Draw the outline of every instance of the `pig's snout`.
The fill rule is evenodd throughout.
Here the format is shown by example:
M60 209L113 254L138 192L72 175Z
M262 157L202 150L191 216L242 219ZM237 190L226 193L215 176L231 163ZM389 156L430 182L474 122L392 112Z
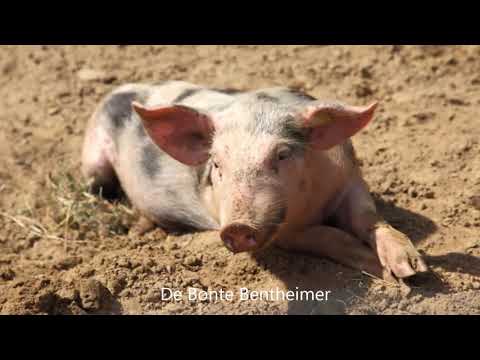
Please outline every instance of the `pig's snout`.
M258 235L257 231L250 226L238 223L234 223L227 226L222 229L220 235L222 240L229 250L235 253L252 250L253 248L257 247L258 243Z

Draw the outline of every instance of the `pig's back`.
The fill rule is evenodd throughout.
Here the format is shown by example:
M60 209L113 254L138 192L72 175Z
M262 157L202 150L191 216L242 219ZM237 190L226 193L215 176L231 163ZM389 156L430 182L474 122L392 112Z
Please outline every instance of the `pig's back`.
M201 187L200 180L204 171L203 167L189 167L173 159L156 146L146 134L140 119L130 106L133 100L148 106L164 105L175 103L202 108L221 106L231 101L232 96L181 81L169 81L159 85L127 84L117 89L108 95L101 106L99 120L100 124L113 140L115 151L112 163L122 188L134 206L162 226L169 229L215 229L219 226L202 204L200 198Z

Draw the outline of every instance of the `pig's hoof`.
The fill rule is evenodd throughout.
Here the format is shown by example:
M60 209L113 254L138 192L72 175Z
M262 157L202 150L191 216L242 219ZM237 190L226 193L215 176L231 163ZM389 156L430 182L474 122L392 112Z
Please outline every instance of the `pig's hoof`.
M376 241L378 256L383 267L394 276L400 279L409 277L415 275L416 273L428 271L428 268L420 253L415 248L407 236L389 226L387 226L376 229Z
M141 216L137 222L130 228L129 233L130 236L142 236L147 233L155 229L156 228L156 224L146 217L145 216Z

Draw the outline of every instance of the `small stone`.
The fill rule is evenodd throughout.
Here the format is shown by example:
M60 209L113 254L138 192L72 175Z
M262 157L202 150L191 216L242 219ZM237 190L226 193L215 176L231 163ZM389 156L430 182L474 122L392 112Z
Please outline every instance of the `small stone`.
M51 291L47 291L37 296L36 299L37 304L39 312L44 312L48 314L52 313L54 309L55 305L57 301L57 296Z
M435 113L433 112L421 112L413 115L413 116L419 123L423 123L434 118L435 117Z
M174 302L168 304L162 309L162 313L169 314L180 314L184 308L185 307L180 304L178 304Z
M176 243L172 243L168 246L168 250L178 250L180 248L178 244Z
M454 66L458 64L458 60L452 57L452 58L449 59L446 63L447 65Z
M105 289L103 285L99 281L91 279L93 280L88 280L81 283L79 294L82 308L86 310L96 310L100 309L102 301L102 296Z
M410 188L408 191L408 193L411 197L416 198L418 195L418 193L414 188Z
M114 296L120 293L125 287L127 283L125 275L121 275L116 278L112 280L108 283L108 287Z
M416 303L420 302L422 299L422 295L418 294L415 295L410 298L410 300L411 302Z
M108 75L103 71L96 70L90 69L83 69L77 72L77 76L81 81L90 82L96 82L94 81L101 82L107 84L111 84L117 80L117 77L114 75Z
M360 98L369 96L373 94L373 91L370 86L366 85L367 84L361 84L363 85L358 85L355 90L355 92L356 96Z
M160 301L161 299L160 292L156 289L150 289L147 294L145 298L145 301L151 303L155 303Z
M116 265L119 267L127 268L128 269L132 269L133 267L133 263L132 265L131 261L126 258L121 258L117 261Z
M82 81L98 81L106 77L106 73L105 72L91 69L81 69L81 70L77 72L77 77Z
M202 260L200 257L194 256L188 256L184 261L185 264L189 266L199 266L202 264Z
M85 269L80 272L80 276L84 278L87 278L93 276L95 273L95 269L91 268L86 268L88 269Z
M4 269L0 269L0 279L7 281L13 280L14 279L16 274L15 273L12 269L8 268Z
M389 304L387 300L386 299L382 299L378 304L377 307L378 307L380 311L384 311L388 306Z
M470 198L470 203L475 209L480 210L480 196L475 195Z
M72 268L76 266L82 262L82 260L80 257L76 257L72 256L73 257L68 257L60 260L56 263L53 266L54 269L59 270L67 270Z
M59 298L69 301L77 301L79 298L79 292L77 289L67 288L62 288L56 293Z
M408 301L404 300L401 300L398 305L398 309L401 310L406 310L406 309L408 306Z
M471 80L471 85L480 85L480 76L476 76L475 78Z
M1 72L2 70L2 74L6 75L14 71L17 66L17 63L15 59L10 59L12 60L8 61L2 65Z
M361 68L361 76L364 78L368 79L372 78L372 74L371 70L369 66L368 66Z
M451 98L448 100L451 105L456 105L460 106L467 105L467 104L463 99L457 98Z
M61 109L58 107L53 107L48 110L48 115L52 116L57 114L60 113Z
M67 90L63 90L65 91L61 91L58 95L58 97L62 98L67 97L71 95L71 92Z
M424 196L425 196L425 198L429 199L433 199L435 195L435 193L434 192L430 190L431 191L427 191Z
M391 53L395 54L393 53L399 53L402 49L403 48L402 45L392 45L391 50L390 49Z
M105 84L110 84L114 83L117 79L117 77L113 75L109 75L111 76L108 76L102 79L102 82Z

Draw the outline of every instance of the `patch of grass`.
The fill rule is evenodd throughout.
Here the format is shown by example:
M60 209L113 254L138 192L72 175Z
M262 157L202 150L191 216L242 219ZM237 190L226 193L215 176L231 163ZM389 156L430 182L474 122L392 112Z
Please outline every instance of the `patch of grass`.
M81 234L92 233L98 236L118 235L122 235L127 233L133 218L133 211L128 208L124 202L119 201L111 202L105 199L100 196L96 196L89 193L87 185L67 171L63 171L54 175L48 174L48 183L50 202L53 206L54 212L53 216L58 229L71 230L79 230Z
M134 220L134 213L124 201L111 202L99 196L95 196L88 192L88 187L77 174L73 175L74 171L62 169L47 175L43 193L33 195L34 201L42 202L40 207L32 206L28 203L22 208L13 213L3 212L0 215L15 224L25 232L27 236L33 236L61 241L81 241L94 238L127 234Z

